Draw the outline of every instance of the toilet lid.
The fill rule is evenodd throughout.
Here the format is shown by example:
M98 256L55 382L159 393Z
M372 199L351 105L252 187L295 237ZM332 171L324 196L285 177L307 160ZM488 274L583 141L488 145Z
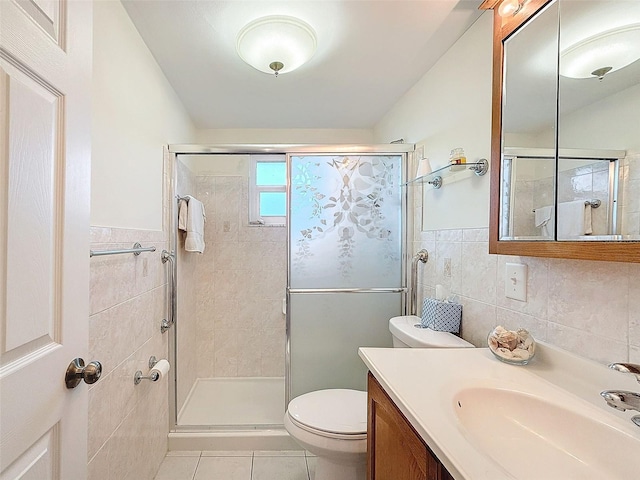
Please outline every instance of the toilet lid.
M300 424L316 430L345 435L359 435L367 432L367 392L344 389L329 389L311 392L295 398L289 403L288 410L289 416Z

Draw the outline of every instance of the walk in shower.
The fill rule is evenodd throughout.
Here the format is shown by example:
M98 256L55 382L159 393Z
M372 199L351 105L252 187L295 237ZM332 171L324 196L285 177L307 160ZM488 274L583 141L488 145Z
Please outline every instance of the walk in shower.
M169 330L174 377L172 397L174 432L253 432L281 430L287 399L317 388L365 388L366 370L357 355L357 346L392 346L387 324L390 317L404 312L406 278L403 266L405 235L404 231L406 158L409 145L389 145L380 147L348 147L236 146L209 148L190 146L171 146L168 160L167 222L172 250L175 254L176 316L174 327ZM184 233L177 229L178 199L189 194L203 203L206 215L204 253L185 252Z

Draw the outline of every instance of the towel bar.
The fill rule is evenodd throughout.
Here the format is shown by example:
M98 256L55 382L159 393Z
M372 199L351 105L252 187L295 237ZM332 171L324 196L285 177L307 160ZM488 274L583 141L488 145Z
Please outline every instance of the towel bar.
M108 250L98 251L90 250L90 257L99 256L119 254L132 253L137 256L142 252L153 252L156 250L156 246L148 247L142 247L140 243L136 242L131 249Z
M602 203L600 199L594 199L590 200L585 200L584 203L585 206L591 206L591 208L597 208L602 205L600 204ZM534 209L531 211L535 213L536 209Z

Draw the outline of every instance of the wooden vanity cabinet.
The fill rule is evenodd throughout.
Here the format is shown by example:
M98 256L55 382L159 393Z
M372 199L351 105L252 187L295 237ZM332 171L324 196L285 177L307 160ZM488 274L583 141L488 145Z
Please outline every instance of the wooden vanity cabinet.
M453 480L453 478L420 437L371 373L368 373L368 414L367 447L368 456L367 465L367 480Z

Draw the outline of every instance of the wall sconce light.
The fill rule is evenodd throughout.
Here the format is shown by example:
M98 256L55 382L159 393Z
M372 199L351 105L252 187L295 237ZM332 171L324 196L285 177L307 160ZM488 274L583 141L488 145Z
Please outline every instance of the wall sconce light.
M498 8L498 12L501 17L515 16L522 8L526 2L526 0L504 0Z
M598 78L602 80L604 76L623 68L640 59L640 24L635 24L609 30L587 38L565 49L561 54L559 69L562 76L576 79L587 78Z
M297 18L286 16L270 16L258 19L246 25L238 34L236 47L239 55L246 63L263 72L278 75L290 72L298 68L309 60L316 51L316 36L312 27Z
M419 178L424 176L427 175L432 172L432 168L429 159L425 157L425 158L420 159L419 162L416 174L416 178Z

